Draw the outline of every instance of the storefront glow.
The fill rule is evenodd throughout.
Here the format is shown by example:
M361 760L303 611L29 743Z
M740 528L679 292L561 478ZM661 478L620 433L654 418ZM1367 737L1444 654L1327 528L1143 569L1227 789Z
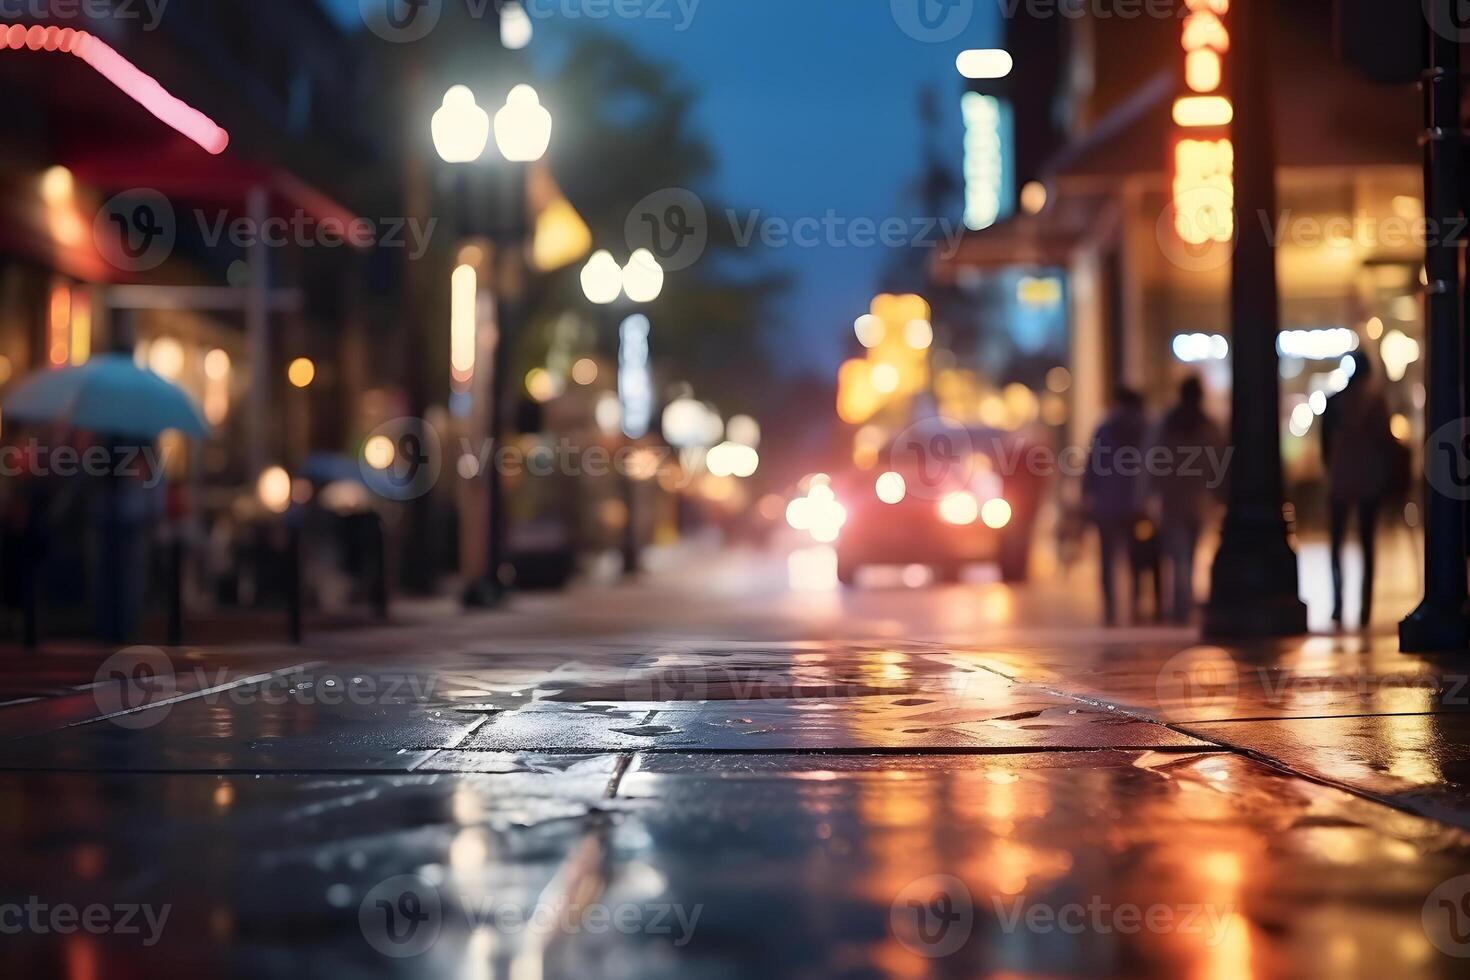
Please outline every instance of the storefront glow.
M651 420L653 404L652 381L649 369L649 345L650 321L643 314L635 314L623 320L620 329L619 365L619 398L622 409L622 426L624 434L631 439L638 439L647 434Z
M964 155L965 204L963 221L970 230L982 230L1010 213L1012 170L1008 157L1011 150L1012 117L1009 104L994 96L973 92L965 92L961 100L962 117L965 126Z

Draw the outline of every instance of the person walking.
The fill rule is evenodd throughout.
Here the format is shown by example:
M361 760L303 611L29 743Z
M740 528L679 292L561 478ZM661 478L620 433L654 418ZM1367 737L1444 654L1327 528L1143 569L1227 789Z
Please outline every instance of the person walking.
M1083 479L1083 511L1098 528L1100 575L1105 623L1110 626L1116 622L1116 566L1120 560L1129 559L1134 525L1139 512L1140 478L1142 474L1142 449L1147 427L1142 398L1131 389L1121 386L1115 391L1111 409L1094 434ZM1138 594L1137 570L1132 560L1127 560L1130 571L1130 597Z
M1224 444L1220 427L1204 412L1204 389L1197 376L1184 379L1179 386L1177 403L1162 416L1149 441L1151 466L1146 494L1157 509L1160 546L1170 579L1168 620L1183 625L1192 619L1196 603L1194 569L1199 540L1208 520L1223 473L1219 463Z
M1370 360L1359 350L1351 354L1354 369L1346 387L1328 399L1321 420L1321 451L1328 485L1331 569L1333 590L1333 623L1340 629L1343 624L1343 578L1341 554L1349 520L1356 513L1362 557L1361 601L1358 624L1365 629L1371 620L1377 519L1384 499L1391 488L1399 461L1384 394L1374 378Z

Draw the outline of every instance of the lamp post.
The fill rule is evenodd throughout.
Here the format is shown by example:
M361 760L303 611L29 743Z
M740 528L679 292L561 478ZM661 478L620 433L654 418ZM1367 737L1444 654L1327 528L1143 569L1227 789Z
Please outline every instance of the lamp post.
M633 252L626 265L620 267L609 251L599 250L590 257L580 274L584 295L593 305L610 307L624 295L631 304L652 303L662 292L665 273L650 250L640 248ZM619 374L618 385L622 432L631 444L646 435L651 420L652 402L651 382L648 375L648 337L650 325L646 316L634 311L619 325ZM636 480L625 464L621 479L626 511L622 546L624 575L634 575L640 567L636 519Z
M1226 515L1212 569L1211 593L1204 617L1204 634L1217 638L1241 638L1297 635L1306 631L1306 608L1298 594L1298 568L1283 511L1284 489L1280 451L1278 331L1279 317L1275 247L1265 236L1241 222L1233 255L1230 291L1232 374L1231 445L1235 446ZM1242 216L1276 214L1276 164L1270 81L1270 43L1274 0L1260 0L1232 6L1235 53L1233 138L1236 211Z
M481 159L493 130L496 148L504 162L504 219L496 231L497 252L518 255L527 233L525 207L526 165L542 158L549 145L553 119L530 84L518 84L511 89L504 104L494 115L492 127L490 115L475 103L473 94L465 85L450 88L432 122L433 137L438 155L448 164L469 164ZM497 332L491 352L488 423L492 463L488 473L489 519L486 563L482 580L466 585L464 604L475 608L497 605L505 590L499 573L505 562L507 525L502 477L493 461L505 431L504 401L508 369L507 360L520 318L519 297L497 294ZM462 209L467 200L463 172L461 176Z

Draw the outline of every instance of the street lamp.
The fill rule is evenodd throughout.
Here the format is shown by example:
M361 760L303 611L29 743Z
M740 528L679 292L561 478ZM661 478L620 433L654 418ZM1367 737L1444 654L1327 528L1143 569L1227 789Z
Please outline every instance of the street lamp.
M641 247L633 252L625 266L620 266L610 252L600 249L590 257L580 273L581 286L588 301L599 306L609 306L625 295L631 303L640 304L655 301L662 292L665 274L652 252ZM619 329L619 397L624 435L632 442L646 435L652 409L652 386L648 368L649 319L639 312L624 319ZM625 472L622 476L626 507L626 522L624 530L624 572L632 575L638 569L638 553L635 524L636 494L633 475Z
M627 264L621 271L621 286L628 299L636 303L646 303L654 301L661 292L664 280L664 271L652 253L647 248L640 248L634 251Z
M542 159L549 146L553 119L532 86L519 83L509 91L505 104L494 116L493 133L497 150L507 164L504 226L496 237L509 253L516 254L525 234L526 164ZM432 119L432 134L437 152L447 164L469 164L481 159L492 131L489 114L475 103L472 91L458 84L446 92L443 103ZM490 507L488 552L484 580L467 587L465 595L466 605L493 605L501 595L500 569L504 563L506 528L503 484L498 469L492 466L488 472ZM518 311L512 298L498 295L498 329L493 347L489 404L489 434L492 445L499 447L505 426L503 404L507 373L506 354L514 348L505 338L515 336ZM468 378L473 369L473 352L465 330L471 269L461 265L453 276L456 297L452 359L455 378Z
M581 284L585 297L592 303L598 305L609 305L617 300L623 288L622 270L608 250L598 250L592 254L580 273Z
M431 132L436 151L446 163L470 163L479 159L488 143L490 131L490 119L488 114L476 104L473 93L466 85L455 85L445 93L441 107L432 115Z
M536 90L525 83L513 87L507 97L506 104L495 114L494 130L497 147L504 158L512 162L533 162L543 157L549 145L552 127L552 116L540 103Z

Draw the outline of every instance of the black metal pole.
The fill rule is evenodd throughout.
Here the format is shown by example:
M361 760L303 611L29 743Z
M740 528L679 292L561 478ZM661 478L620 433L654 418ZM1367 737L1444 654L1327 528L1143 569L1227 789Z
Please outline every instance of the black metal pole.
M170 646L181 646L183 641L183 574L184 552L181 528L175 527L169 543L169 596L168 619L168 642Z
M301 533L298 525L289 514L286 519L287 531L286 577L287 599L287 621L289 641L293 644L299 645L302 641L302 607L301 558Z
M1467 645L1465 540L1466 532L1465 505L1457 465L1465 450L1465 410L1461 383L1462 353L1459 287L1460 243L1443 237L1455 224L1459 209L1459 46L1452 7L1457 0L1435 0L1427 9L1430 19L1425 35L1427 66L1420 83L1424 99L1425 130L1419 138L1424 150L1425 210L1429 232L1425 252L1427 286L1426 427L1430 432L1424 458L1425 595L1419 606L1399 624L1400 646L1405 651L1463 650Z
M631 577L637 575L640 570L640 550L639 545L636 502L637 494L636 480L628 470L628 465L625 459L624 471L621 476L626 514L625 518L623 540L623 577Z
M387 575L387 557L386 534L383 522L379 515L371 514L369 526L372 539L371 551L374 563L372 570L371 591L372 605L376 616L381 620L387 620L389 613Z
M1275 0L1251 0L1231 7L1234 119L1231 131L1235 159L1236 239L1231 278L1232 373L1230 489L1220 548L1213 563L1210 599L1205 611L1204 633L1218 637L1286 636L1306 632L1306 609L1298 594L1298 568L1283 510L1284 484L1280 452L1279 364L1276 344L1280 328L1275 246L1263 232L1262 215L1277 220L1271 40Z
M20 587L22 592L22 643L27 650L34 650L38 646L39 634L38 624L40 580L43 573L42 551L37 547L31 527L27 526L23 532L25 542L22 565L23 574ZM33 496L31 503L32 508L37 505ZM28 522L33 518L27 514Z
M491 369L489 424L491 451L487 477L489 502L487 556L484 582L473 604L492 607L503 600L508 589L506 578L508 521L506 512L504 479L496 460L508 428L506 423L509 373L519 331L523 299L519 292L523 287L522 251L527 233L526 200L528 171L525 163L507 162L504 182L504 219L498 237L495 261L497 292L497 333Z

